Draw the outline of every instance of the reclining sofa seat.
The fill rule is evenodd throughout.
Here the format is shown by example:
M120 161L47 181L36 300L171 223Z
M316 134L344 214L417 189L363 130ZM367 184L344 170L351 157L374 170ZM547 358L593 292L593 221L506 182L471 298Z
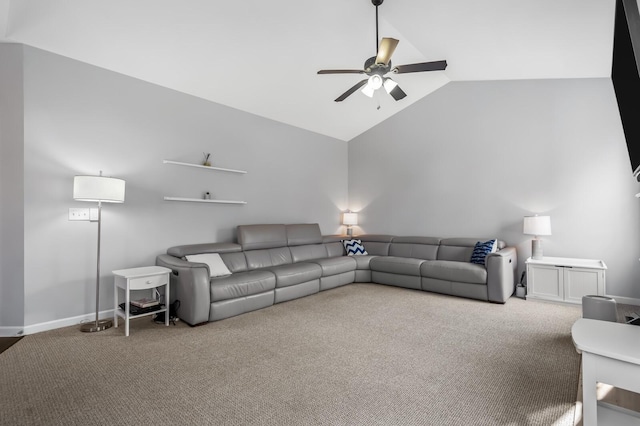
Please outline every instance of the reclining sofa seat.
M237 239L246 257L249 270L259 270L271 272L276 278L274 303L277 303L312 294L319 292L319 281L323 271L318 265L311 263L294 263L292 254L287 242L287 229L285 225L245 225L237 227Z
M265 270L249 270L245 255L240 245L232 243L210 243L178 246L169 248L166 255L158 255L155 264L172 269L171 280L171 300L180 300L179 314L181 319L191 325L195 325L226 318L273 305L276 282L275 274ZM185 261L184 256L217 252L232 274L219 277L210 277L208 264Z
M477 240L468 238L449 238L441 240L437 252L436 258L421 265L422 285L422 290L482 300L490 300L487 283L487 266L469 262ZM504 249L505 243L498 240L498 249Z
M354 259L343 256L344 252L342 245L339 241L329 239L325 242L318 224L295 224L293 225L238 225L238 241L245 252L250 269L265 268L273 272L276 276L275 303L309 295L317 292L354 282L356 263ZM269 246L269 256L260 253L261 262L256 262L253 248ZM272 265L268 264L268 257L272 259ZM291 263L287 267L284 263Z
M513 293L513 286L504 285L505 282L513 282L516 265L516 253L514 248L507 248L503 241L497 241L498 252L489 254L483 265L468 262L478 239L466 238L451 238L443 239L431 237L393 237L389 249L389 255L385 257L376 257L370 261L371 275L372 282L457 296L500 303L504 303ZM368 252L368 244L363 242Z
M414 289L422 289L421 271L420 270L421 266L425 261L436 259L440 239L431 237L393 237L389 247L389 255L384 257L377 257L371 260L370 267L371 267L372 281L376 283L391 285ZM367 249L367 243L364 248Z

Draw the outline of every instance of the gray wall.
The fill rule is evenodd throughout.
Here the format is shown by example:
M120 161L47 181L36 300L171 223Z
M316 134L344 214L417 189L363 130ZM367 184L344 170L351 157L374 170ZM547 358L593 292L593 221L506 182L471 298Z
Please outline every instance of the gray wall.
M23 214L24 210L23 193L23 93L22 64L23 50L21 45L9 44L0 44L0 248L0 329L5 329L4 334L12 335L21 331L24 323L24 225Z
M24 192L25 256L24 263L25 322L27 326L95 312L96 223L68 221L68 208L95 206L72 200L73 175L103 173L126 180L126 200L124 204L105 204L103 210L101 310L113 308L113 285L112 270L154 264L156 255L173 245L217 241L233 241L235 228L238 224L319 222L323 234L339 232L340 211L347 205L347 143L262 118L29 47L24 47L25 132L24 137ZM162 159L199 163L203 152L211 152L214 166L246 170L246 176L163 164ZM171 202L162 200L164 196L200 197L204 191L210 191L219 199L246 200L245 206Z
M523 216L535 213L550 215L553 235L542 238L547 256L603 259L607 265L607 293L640 300L640 201L633 196L640 190L632 174L611 81L607 79L465 82L451 83L367 132L349 142L349 181L350 209L361 210L359 231L405 235L491 237L496 236L518 247L520 271L530 253L530 237L522 234Z

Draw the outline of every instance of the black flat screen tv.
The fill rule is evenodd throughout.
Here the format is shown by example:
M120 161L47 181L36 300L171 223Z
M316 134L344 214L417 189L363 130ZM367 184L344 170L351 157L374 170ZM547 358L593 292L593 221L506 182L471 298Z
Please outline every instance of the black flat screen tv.
M639 72L640 68L640 17L636 0L617 0L616 5L612 73L612 80L616 96L633 173L640 180L640 76Z

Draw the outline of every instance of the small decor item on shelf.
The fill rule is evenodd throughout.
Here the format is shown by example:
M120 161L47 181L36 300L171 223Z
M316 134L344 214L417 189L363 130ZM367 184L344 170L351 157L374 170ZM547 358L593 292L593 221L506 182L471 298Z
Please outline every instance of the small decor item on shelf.
M206 166L211 166L211 164L209 160L210 156L210 153L203 153L204 158L203 165Z
M203 197L205 200L209 200L211 199L211 195L209 191L205 192Z

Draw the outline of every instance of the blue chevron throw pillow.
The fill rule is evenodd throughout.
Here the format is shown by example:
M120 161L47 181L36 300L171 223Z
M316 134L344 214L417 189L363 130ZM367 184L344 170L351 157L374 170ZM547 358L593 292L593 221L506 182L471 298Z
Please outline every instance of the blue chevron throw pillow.
M486 256L490 253L495 251L496 244L496 240L495 239L484 242L476 242L470 261L472 263L483 265L485 264Z
M345 248L346 252L348 256L359 255L366 255L368 254L363 245L361 240L354 239L350 240L341 240Z

